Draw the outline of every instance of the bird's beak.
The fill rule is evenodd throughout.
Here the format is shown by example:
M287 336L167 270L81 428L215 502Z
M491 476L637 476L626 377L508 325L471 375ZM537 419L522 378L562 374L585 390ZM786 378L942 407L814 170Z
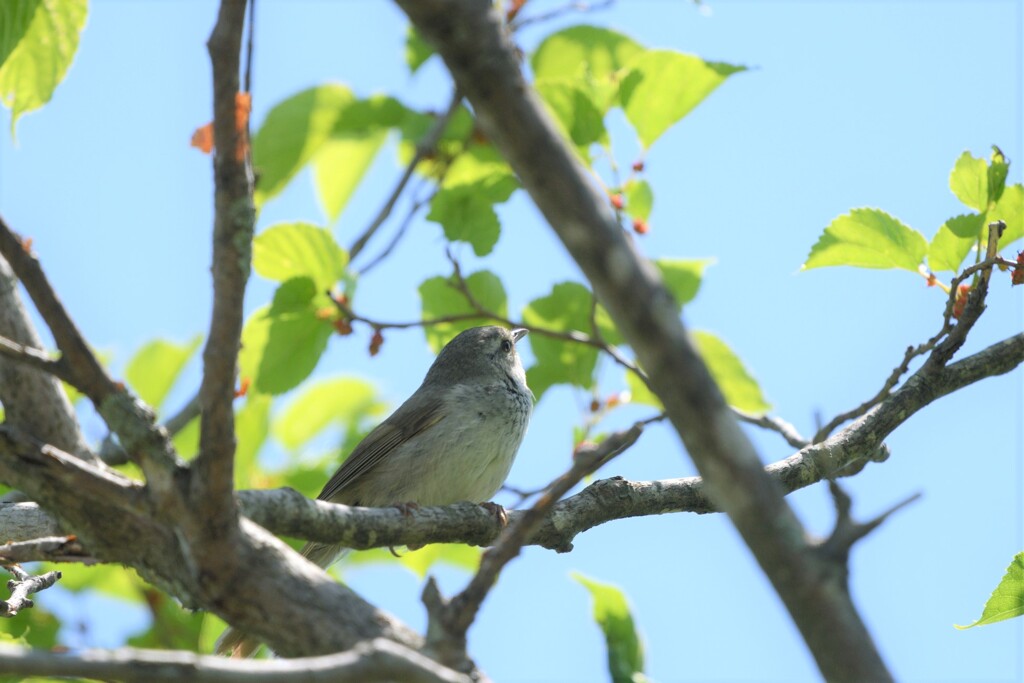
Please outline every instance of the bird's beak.
M511 331L512 338L516 343L528 334L528 330L524 328L518 328Z

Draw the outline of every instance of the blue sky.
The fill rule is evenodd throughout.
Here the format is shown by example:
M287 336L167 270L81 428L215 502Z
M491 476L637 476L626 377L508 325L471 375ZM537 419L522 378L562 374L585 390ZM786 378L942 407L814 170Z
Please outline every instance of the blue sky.
M910 273L833 268L800 273L799 266L829 220L858 206L880 207L930 237L944 220L966 210L948 190L948 172L964 149L982 157L997 143L1011 160L1010 182L1022 182L1022 11L1020 2L709 2L703 10L682 2L626 0L608 10L527 29L518 38L527 51L558 26L587 22L623 31L641 43L747 66L654 145L645 165L656 195L650 233L639 244L649 256L715 257L685 322L724 337L754 374L777 413L804 431L874 394L909 344L919 343L939 329L943 297ZM18 121L17 142L0 136L0 211L11 226L32 238L46 270L84 333L120 367L142 343L159 335L184 342L208 326L212 188L209 158L187 146L192 130L210 119L210 75L205 43L215 15L214 2L124 2L94 1L76 61L50 104ZM893 457L844 482L864 519L918 491L924 496L854 548L851 591L896 677L908 681L1023 680L1021 619L960 633L951 625L973 621L1013 555L1022 550L1022 370L990 379L924 409L888 440ZM727 520L719 516L672 515L610 524L582 535L570 555L530 549L506 571L470 635L470 649L489 676L501 681L587 681L605 678L604 648L585 591L567 575L573 569L626 590L647 643L648 673L657 681L816 681L816 670L791 622ZM253 121L258 124L278 100L328 80L348 83L360 96L385 91L413 107L441 109L451 88L437 59L410 78L402 60L405 19L391 3L263 2L257 12ZM487 267L503 276L513 314L559 281L583 279L522 192L500 210L504 230L494 254L481 259L459 249L466 271ZM419 317L418 282L448 271L439 226L417 221L388 264L371 271L359 284L360 308L381 319L406 320ZM420 331L390 332L379 356L366 356L367 333L333 340L317 374L371 377L394 406L415 389L431 359ZM553 389L541 401L509 482L526 489L542 485L565 469L571 449L571 427L584 417L586 398L568 389ZM668 428L658 425L598 476L656 479L692 475L694 469ZM368 598L420 628L419 581L401 569L372 567L346 571L346 579ZM379 207L400 170L393 152L383 153L333 229L342 244L351 244ZM1021 290L997 285L964 355L1022 330ZM285 220L324 221L307 175L264 209L260 228ZM789 497L811 533L826 534L834 516L826 490L814 487ZM108 603L87 645L111 645L140 622L137 610ZM617 160L627 166L639 150L618 114L611 121ZM43 605L88 621L98 617L56 592L40 595ZM791 454L781 439L751 431L766 462ZM266 303L273 288L256 278L247 297L247 311ZM444 568L441 588L454 593L468 577ZM612 421L623 426L649 412L630 407ZM621 377L609 366L602 387L620 389ZM194 391L195 368L179 391L179 399Z

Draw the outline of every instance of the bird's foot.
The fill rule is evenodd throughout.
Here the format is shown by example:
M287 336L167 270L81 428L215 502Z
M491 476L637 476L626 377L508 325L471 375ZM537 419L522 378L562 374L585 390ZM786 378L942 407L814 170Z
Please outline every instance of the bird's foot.
M508 514L504 507L498 504L491 502L483 502L478 505L494 516L499 525L503 528L508 525Z

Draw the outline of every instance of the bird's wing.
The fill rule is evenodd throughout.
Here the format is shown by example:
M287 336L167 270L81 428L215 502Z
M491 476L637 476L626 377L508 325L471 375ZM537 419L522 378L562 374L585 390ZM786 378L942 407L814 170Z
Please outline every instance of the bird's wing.
M391 416L375 428L361 441L327 483L319 495L317 499L329 501L350 484L371 469L395 449L418 434L434 426L444 418L441 401L437 401L426 410L416 411L418 414L413 418L410 411L403 411L404 405Z

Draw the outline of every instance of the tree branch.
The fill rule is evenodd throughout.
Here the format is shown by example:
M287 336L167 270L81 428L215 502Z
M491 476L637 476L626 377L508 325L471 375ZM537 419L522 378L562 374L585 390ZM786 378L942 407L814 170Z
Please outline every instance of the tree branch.
M90 459L94 457L89 448L67 395L57 378L49 372L50 368L43 372L0 355L0 403L4 406L6 423L20 427L42 439L82 458ZM0 333L14 343L32 349L42 348L42 343L23 304L17 288L17 280L8 262L0 255ZM0 216L0 226L4 222Z
M228 659L182 651L147 650L128 648L113 651L89 650L72 653L50 652L0 644L0 675L79 677L140 683L190 681L201 683L286 683L299 680L311 683L364 683L399 681L411 683L473 683L473 679L453 671L406 647L385 639L376 639L356 645L352 650L331 655L294 659L276 659L257 661Z
M5 567L15 578L8 581L7 587L11 592L10 600L0 600L0 617L14 617L23 609L33 608L34 604L28 595L41 591L54 585L61 577L61 571L52 571L36 576L30 574L22 569L16 563Z
M251 248L255 217L252 174L249 162L248 113L238 111L240 52L247 0L223 0L208 46L213 71L215 216L213 230L213 306L210 327L203 355L203 378L199 394L201 413L199 453L191 465L190 496L193 514L187 531L200 552L231 538L238 526L232 497L235 442L233 402L237 360L243 322L244 293L251 266ZM228 564L216 573L232 573L235 556L232 552L211 552L206 554L205 570L214 572L214 565L223 562Z
M523 185L591 283L596 294L636 354L668 416L706 482L711 499L726 512L761 565L793 617L825 677L831 680L892 680L873 642L848 596L824 580L819 559L809 552L803 529L778 487L765 473L757 455L727 407L708 370L687 337L673 299L650 264L639 257L597 189L520 73L515 50L499 17L488 0L397 0L422 36L438 50L459 87L470 101L483 129L515 171Z
M417 143L413 157L407 165L403 173L388 199L365 231L358 237L349 250L350 260L354 260L388 217L393 209L420 162L429 154L435 150L448 124L458 109L462 100L462 94L456 89L452 94L449 105L444 114L440 115L434 122L431 127Z

